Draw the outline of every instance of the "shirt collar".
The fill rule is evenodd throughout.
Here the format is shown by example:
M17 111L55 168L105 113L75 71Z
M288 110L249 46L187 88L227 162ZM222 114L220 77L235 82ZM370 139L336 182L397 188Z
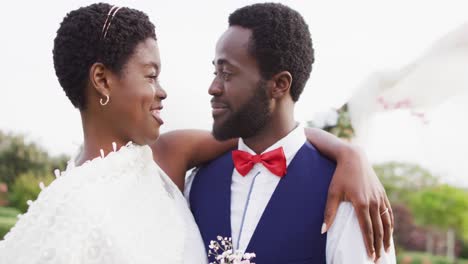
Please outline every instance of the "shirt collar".
M303 145L306 141L304 129L303 125L298 124L295 128L284 137L266 149L262 154L269 151L282 147L286 157L287 165L291 162L295 155L298 151ZM249 153L254 155L256 154L253 150L248 147L242 139L239 139L238 145L238 149Z

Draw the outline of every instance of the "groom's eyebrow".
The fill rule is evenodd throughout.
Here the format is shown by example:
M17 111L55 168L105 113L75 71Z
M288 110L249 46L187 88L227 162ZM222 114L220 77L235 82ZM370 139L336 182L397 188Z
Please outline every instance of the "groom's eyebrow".
M212 63L214 66L221 66L225 65L233 67L235 67L237 66L229 61L229 60L221 58L222 59L213 60Z
M216 66L217 65L231 64L225 59L219 59L215 61L213 59L212 64Z

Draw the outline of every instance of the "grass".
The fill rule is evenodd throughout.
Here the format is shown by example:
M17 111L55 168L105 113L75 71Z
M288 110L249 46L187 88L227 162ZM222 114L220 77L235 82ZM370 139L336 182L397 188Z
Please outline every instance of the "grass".
M459 264L468 264L468 260L466 259L457 259L456 262L450 262L446 257L442 256L436 256L421 252L402 252L398 254L397 261L398 264L450 264L454 263Z
M3 239L4 236L11 228L16 222L17 220L17 216L20 212L20 211L14 208L2 207L0 207L0 239Z
M16 217L20 213L16 208L4 207L0 207L0 217Z

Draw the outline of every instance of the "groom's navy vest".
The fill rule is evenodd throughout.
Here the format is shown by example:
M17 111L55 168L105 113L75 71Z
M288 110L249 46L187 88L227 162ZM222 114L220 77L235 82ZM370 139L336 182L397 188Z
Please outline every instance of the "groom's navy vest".
M281 264L290 263L298 264L315 263L325 263L326 235L321 235L321 226L323 222L325 206L329 184L335 169L335 164L323 156L310 143L305 143L288 166L287 173L280 181L273 194L259 222L247 248L246 252L256 253L255 264ZM231 223L230 219L231 197L231 181L234 167L230 151L200 169L193 182L190 193L190 201L192 212L199 227L208 253L208 246L211 240L215 240L218 235L225 237L231 237Z

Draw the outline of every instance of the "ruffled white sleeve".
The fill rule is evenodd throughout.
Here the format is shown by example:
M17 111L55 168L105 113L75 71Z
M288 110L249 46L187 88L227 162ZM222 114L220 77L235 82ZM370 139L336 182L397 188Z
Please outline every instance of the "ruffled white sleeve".
M187 226L184 222L184 217L177 211L173 182L163 182L159 169L153 160L151 149L147 146L139 146L129 145L109 154L104 158L97 158L78 167L71 166L49 186L43 190L36 201L31 203L28 211L18 222L0 245L0 263L19 264L53 263L58 264L152 264L156 263L175 264L182 263Z
M98 218L89 213L85 205L80 198L84 196L88 190L79 186L80 182L77 177L63 177L54 181L50 186L43 190L36 201L31 203L27 213L19 217L18 222L0 243L0 263L18 264L47 263L67 263L71 264L80 263L129 263L119 251L113 248L113 237L106 233Z

